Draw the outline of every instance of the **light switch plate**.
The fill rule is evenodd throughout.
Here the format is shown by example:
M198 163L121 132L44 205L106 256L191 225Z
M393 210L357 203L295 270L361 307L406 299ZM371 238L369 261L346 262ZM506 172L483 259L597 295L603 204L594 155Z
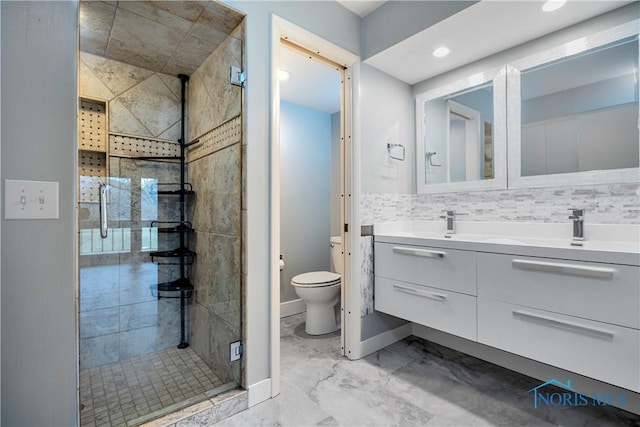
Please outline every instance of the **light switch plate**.
M5 212L5 219L59 219L58 196L58 182L38 181L10 180L8 178L5 182L5 196L4 200Z

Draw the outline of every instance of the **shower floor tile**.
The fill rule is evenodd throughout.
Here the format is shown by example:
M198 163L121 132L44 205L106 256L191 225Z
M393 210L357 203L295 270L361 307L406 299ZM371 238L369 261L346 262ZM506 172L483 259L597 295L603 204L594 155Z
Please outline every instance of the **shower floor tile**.
M153 415L163 415L207 398L212 390L224 384L191 348L183 349L172 348L98 367L80 370L80 401L84 406L80 413L81 427L110 427L135 425L142 418Z

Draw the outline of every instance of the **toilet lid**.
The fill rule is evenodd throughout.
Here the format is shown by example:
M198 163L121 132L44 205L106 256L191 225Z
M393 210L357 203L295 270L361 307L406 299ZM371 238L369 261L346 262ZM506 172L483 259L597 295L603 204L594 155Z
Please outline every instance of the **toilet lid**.
M314 272L310 272L297 275L291 279L292 284L306 286L327 286L336 284L340 282L341 278L340 274L330 272L326 271L316 271Z

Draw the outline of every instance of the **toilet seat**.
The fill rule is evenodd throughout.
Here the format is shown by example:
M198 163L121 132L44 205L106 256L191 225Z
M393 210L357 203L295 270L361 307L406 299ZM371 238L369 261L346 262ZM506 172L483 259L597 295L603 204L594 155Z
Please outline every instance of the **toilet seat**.
M292 278L291 283L294 286L306 287L310 288L331 286L340 284L341 279L341 275L339 274L326 271L317 271L313 272L310 272L297 275Z

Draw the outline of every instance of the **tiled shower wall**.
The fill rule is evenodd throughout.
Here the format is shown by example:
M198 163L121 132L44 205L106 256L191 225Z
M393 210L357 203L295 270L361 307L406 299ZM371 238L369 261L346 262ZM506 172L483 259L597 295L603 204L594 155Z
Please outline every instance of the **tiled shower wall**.
M229 66L242 67L241 25L221 44L191 77L189 84L189 98L188 102L190 139L200 138L200 142L190 148L188 156L188 175L197 195L189 202L189 216L195 230L195 237L191 243L198 256L191 270L191 276L195 289L195 295L189 308L189 337L192 348L216 373L223 382L241 383L240 361L229 362L229 343L241 340L242 268L242 201L241 106L241 88L228 84Z
M167 75L87 53L81 51L79 68L80 76L80 96L101 99L109 102L109 132L121 133L139 136L177 141L180 136L180 101L181 91L180 80L175 76Z
M568 208L585 208L585 222L608 224L637 224L640 220L640 184L604 184L600 185L522 189L511 189L475 192L465 192L441 194L388 194L366 193L361 196L361 224L402 221L439 221L445 209L468 214L463 217L465 221L510 222L568 222ZM361 316L365 316L373 312L373 238L363 237L361 241Z
M110 238L118 237L124 240L106 252L81 250L80 265L80 334L81 368L90 368L171 347L179 343L179 312L178 299L157 299L153 291L156 283L175 278L175 267L159 267L149 261L149 238L143 239L143 229L149 227L152 220L176 220L178 212L176 201L166 197L157 198L153 190L143 184L143 179L161 182L175 182L179 176L178 164L147 161L110 156L109 183L111 187L108 208ZM176 77L165 75L86 53L81 53L80 67L80 97L100 98L109 103L109 132L123 133L151 139L156 138L178 140L180 127L180 82ZM82 202L80 206L80 232L89 232L98 228L98 207L96 202ZM159 245L167 249L178 246L174 236L164 235L159 237ZM88 244L85 238L80 240L82 245Z

